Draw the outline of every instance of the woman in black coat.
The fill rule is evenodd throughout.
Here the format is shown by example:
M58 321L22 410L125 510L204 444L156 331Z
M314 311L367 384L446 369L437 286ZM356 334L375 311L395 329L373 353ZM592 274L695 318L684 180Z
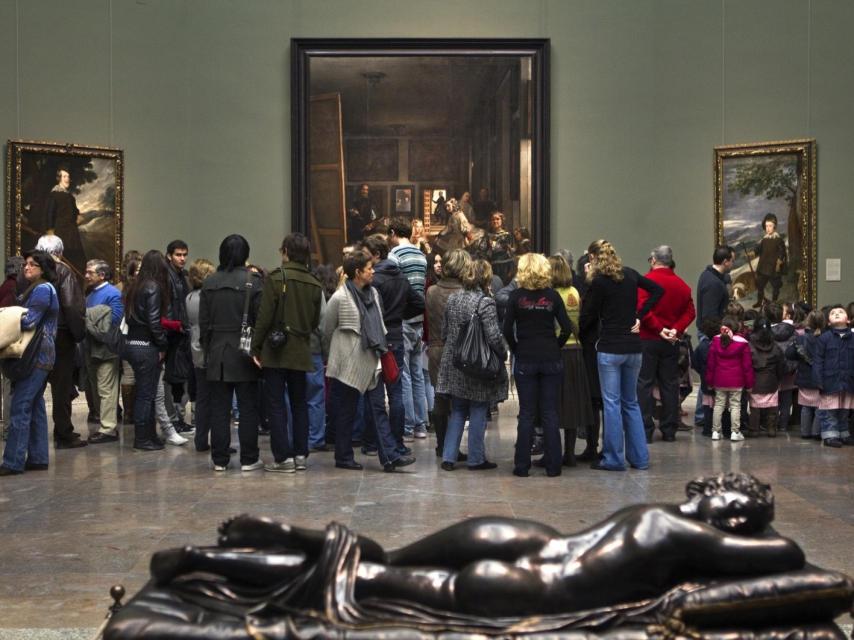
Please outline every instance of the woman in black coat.
M161 365L167 346L166 332L160 322L167 309L169 285L167 261L159 251L150 250L143 258L136 278L129 282L125 290L124 309L128 331L123 356L133 369L135 384L135 395L133 412L134 428L134 449L150 451L163 449L163 444L156 435L154 402L160 377Z
M250 471L264 469L259 457L258 438L259 417L258 369L247 352L241 350L241 335L243 326L254 327L262 292L261 276L245 267L249 257L249 244L242 236L234 234L225 238L220 245L218 270L205 280L202 289L199 312L200 342L205 353L207 379L210 387L211 453L215 471L226 471L230 458L230 413L232 397L236 392L240 416L239 429L241 471Z

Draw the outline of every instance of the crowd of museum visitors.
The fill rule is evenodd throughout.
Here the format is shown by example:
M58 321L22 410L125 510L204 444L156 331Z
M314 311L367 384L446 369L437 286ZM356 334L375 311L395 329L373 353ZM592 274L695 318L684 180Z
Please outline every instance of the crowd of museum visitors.
M51 384L54 448L74 449L90 445L120 446L121 424L132 425L134 451L161 451L167 444L209 453L213 471L301 472L310 468L309 455L330 451L337 469L358 470L373 455L387 473L415 462L411 443L433 437L441 470L489 471L499 466L489 458L484 437L513 384L519 402L512 474L524 478L537 466L553 477L583 461L600 470L648 469L656 425L662 442L674 442L679 431L697 430L712 441L774 436L798 423L801 437L834 449L854 444L848 423L854 407L854 304L812 309L805 303L762 299L759 309L746 309L733 299L728 275L735 255L730 247L719 247L697 283L696 296L677 273L671 247L653 248L645 275L625 266L612 243L596 239L576 263L566 251L549 257L533 252L525 230L510 235L498 210L482 214L488 230L466 228L465 198L448 206L447 233L427 238L423 225L395 217L344 249L340 268L311 264L311 248L304 234L289 234L280 245L281 264L269 271L251 264L249 242L236 233L222 240L217 261L190 257L188 243L174 239L164 251L127 252L119 274L101 259L89 260L81 280L67 264L59 235L44 235L33 250L9 259L0 293L0 340L22 331L32 339L19 357L3 359L2 416L5 445L0 476L48 469L50 440L44 394ZM85 392L91 427L72 424L72 400ZM700 375L697 404L689 414L681 406L691 389L690 368ZM694 323L698 331L695 345L688 334ZM577 439L585 441L583 452L576 455Z

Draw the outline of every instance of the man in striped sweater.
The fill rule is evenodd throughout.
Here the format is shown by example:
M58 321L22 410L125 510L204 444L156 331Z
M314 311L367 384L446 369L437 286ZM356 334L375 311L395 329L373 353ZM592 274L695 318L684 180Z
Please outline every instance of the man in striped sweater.
M405 415L405 427L404 438L426 438L427 430L428 410L421 361L423 330L423 315L419 315L403 322L404 363L401 371L402 387ZM389 226L388 241L391 248L388 259L397 264L416 292L424 296L427 265L426 257L423 252L410 242L412 228L409 219L401 216L393 218Z

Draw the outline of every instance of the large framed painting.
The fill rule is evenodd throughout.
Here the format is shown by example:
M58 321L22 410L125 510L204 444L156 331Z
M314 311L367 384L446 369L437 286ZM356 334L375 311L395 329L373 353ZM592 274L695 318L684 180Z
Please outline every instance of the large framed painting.
M718 245L727 244L735 250L735 262L731 274L735 298L745 306L761 307L765 301L789 302L803 299L815 307L817 300L817 275L816 146L814 138L788 141L721 146L715 148L715 219L716 241Z
M123 152L118 149L70 144L11 140L7 142L6 256L18 255L35 247L39 237L45 234L55 234L63 240L65 261L82 280L87 260L103 258L118 273L122 259L123 195Z
M379 213L376 195L388 193L386 213L422 218L428 213L422 194L448 201L459 202L470 223L486 230L492 211L503 211L507 228L526 227L532 230L534 248L545 251L549 248L548 148L549 46L548 39L292 39L292 227L314 239L314 260L339 263L342 247L360 240L377 225L370 225ZM433 222L435 231L449 232Z

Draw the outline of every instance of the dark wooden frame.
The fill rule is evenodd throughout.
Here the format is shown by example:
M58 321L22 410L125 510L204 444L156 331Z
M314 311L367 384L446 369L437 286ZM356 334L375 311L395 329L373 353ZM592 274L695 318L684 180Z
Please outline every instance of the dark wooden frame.
M310 84L309 67L312 57L327 56L351 57L356 56L530 56L532 60L532 102L530 115L532 126L531 228L535 251L550 251L549 184L549 39L451 39L429 38L373 38L363 39L293 38L291 42L291 129L292 173L292 229L309 235L308 135L309 91Z
M123 150L98 146L88 146L66 143L20 140L8 140L6 148L7 159L6 170L6 196L5 251L7 258L33 248L22 246L22 154L27 153L49 154L61 157L78 156L111 160L116 163L116 178L114 207L115 225L111 256L97 256L107 261L113 270L114 278L118 281L123 255L123 237L124 215L123 203L124 191L124 159ZM82 279L83 273L76 274Z
M726 160L737 158L761 158L793 155L798 158L798 180L800 187L798 209L801 215L801 224L800 233L802 241L800 261L804 268L797 274L796 285L800 299L804 300L817 307L818 279L817 238L817 198L816 139L798 139L791 140L729 145L715 147L715 161L714 165L715 181L714 223L716 247L724 244L724 165Z

